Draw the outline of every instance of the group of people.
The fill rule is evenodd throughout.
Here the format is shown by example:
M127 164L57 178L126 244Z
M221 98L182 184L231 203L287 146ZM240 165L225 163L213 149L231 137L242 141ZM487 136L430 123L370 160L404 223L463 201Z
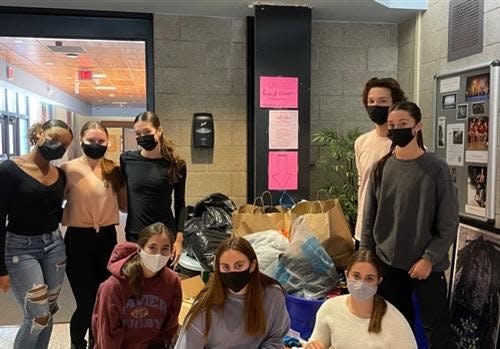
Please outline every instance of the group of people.
M135 118L134 125L140 150L122 153L119 166L104 158L108 141L106 128L97 122L89 122L81 129L80 140L84 155L56 168L49 161L62 157L74 136L67 124L57 120L46 122L35 132L36 145L29 154L0 164L0 288L7 290L10 285L24 312L24 320L16 337L15 348L47 348L65 269L78 306L71 320L71 341L75 348L162 348L169 347L177 331L182 295L179 279L167 265L178 262L182 248L185 202L186 164L176 154L171 142L167 140L155 114L146 111ZM355 233L358 251L354 253L345 272L349 294L326 300L317 313L315 327L306 349L349 348L417 348L413 332L415 305L419 307L430 348L454 348L454 339L449 323L444 271L449 267L448 251L456 235L458 223L458 206L455 188L446 163L425 149L422 134L422 116L418 106L407 100L398 83L390 78L368 80L363 93L363 102L375 128L358 139L354 145L359 176L359 211ZM195 300L185 319L175 349L283 348L282 341L290 326L283 289L275 280L260 272L257 258L252 247L243 237L233 237L221 243L216 252L213 275ZM128 242L116 245L116 229L119 210L127 210L126 235ZM68 226L64 242L58 227L62 213L62 224ZM86 343L85 334L89 328L90 343ZM63 212L61 208L64 197L67 201Z
M174 265L179 261L182 250L185 203L186 164L175 152L172 142L166 138L157 116L151 112L143 112L134 119L134 128L140 150L122 153L119 165L104 157L108 144L108 131L100 122L90 121L83 125L79 139L83 154L59 167L52 165L51 161L60 159L73 141L73 132L65 122L57 119L34 125L30 130L30 140L34 146L30 153L0 163L0 283L0 289L7 291L10 287L24 314L24 319L16 336L14 348L47 348L52 330L53 315L57 310L57 301L66 272L76 303L76 309L71 318L70 327L71 340L73 348L109 348L96 341L94 337L102 338L116 335L104 331L107 327L98 322L99 333L89 330L89 344L84 337L91 327L92 311L99 311L99 294L107 295L107 288L97 289L114 273L113 264L107 264L117 243L116 227L119 223L119 210L127 212L126 237L138 252L140 246L144 252L129 263L127 278L134 281L131 286L138 296L145 280L163 268L162 263ZM174 310L180 298L180 284L173 275L165 274L166 280L170 283L169 296L156 299ZM147 237L160 230L168 237L166 245L160 252L158 243L149 249L148 240L139 238L142 231ZM149 324L128 323L121 320L123 327L146 328ZM59 228L60 222L67 227L64 239ZM152 273L142 272L138 266L144 266ZM162 327L171 326L160 317ZM115 250L115 255L130 250ZM173 196L175 216L171 210ZM98 315L99 320L112 318Z

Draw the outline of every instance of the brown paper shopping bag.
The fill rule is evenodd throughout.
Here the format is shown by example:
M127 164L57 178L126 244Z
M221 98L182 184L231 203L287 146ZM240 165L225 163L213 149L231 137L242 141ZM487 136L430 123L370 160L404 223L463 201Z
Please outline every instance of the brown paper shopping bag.
M299 216L304 216L305 221L314 233L333 260L337 268L345 268L350 257L354 250L354 246L350 229L338 199L327 199L329 200L302 201L293 206L290 212L292 222Z
M236 236L242 236L253 233L268 230L276 230L288 237L290 222L285 217L286 209L280 206L273 206L271 205L265 206L262 197L257 197L253 204L247 204L240 207L232 213L233 233ZM255 204L259 202L263 204L260 206Z

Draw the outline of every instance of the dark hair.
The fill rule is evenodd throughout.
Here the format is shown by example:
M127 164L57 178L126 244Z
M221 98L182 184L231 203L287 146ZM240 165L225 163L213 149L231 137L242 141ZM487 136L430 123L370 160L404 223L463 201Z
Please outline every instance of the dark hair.
M40 138L40 132L50 129L54 127L58 127L62 128L66 130L70 133L73 139L73 133L71 129L64 121L57 119L53 119L42 123L38 122L33 124L28 131L28 139L31 145L35 145Z
M484 325L484 329L479 336L479 344L481 348L494 348L494 342L496 338L492 338L498 321L499 309L499 302L498 295L500 291L500 269L496 266L500 265L500 252L495 247L495 242L486 240L481 236L470 242L459 250L456 262L456 275L459 275L454 288L454 295L452 305L452 311L459 303L461 308L464 306L480 318L476 321L481 321ZM479 299L483 304L472 304ZM454 323L458 322L457 316L453 320ZM480 276L487 278L482 280Z
M128 278L129 285L133 298L142 298L144 276L142 267L140 263L141 261L140 255L137 253L124 265L123 272ZM158 222L145 227L140 233L136 243L137 243L142 249L153 235L163 234L169 237L170 244L173 244L173 233L162 223Z
M389 113L393 111L400 110L406 111L415 121L417 123L421 122L422 117L421 115L421 111L417 104L409 101L399 103L395 104L390 108ZM380 159L376 164L373 172L375 183L376 185L380 185L382 179L383 169L387 160L391 156L394 151L396 144L392 143L389 152ZM416 137L418 146L424 151L426 151L423 141L422 130L418 130L415 136Z
M214 275L209 281L196 298L193 305L186 316L183 327L187 328L193 319L200 313L205 312L205 328L204 335L207 336L209 332L211 324L211 311L213 307L222 308L228 291L222 283L220 275L220 259L222 254L229 250L233 250L238 251L247 257L251 263L255 260L255 269L251 274L245 299L245 326L247 334L252 336L265 334L267 324L264 309L262 298L262 293L264 289L272 285L280 285L277 281L260 272L256 254L250 243L245 239L241 237L231 237L220 244L216 252L214 268Z
M185 161L181 159L175 151L173 142L165 137L163 130L160 135L160 147L162 156L171 164L168 171L170 183L176 183L180 180L182 176L181 172L181 168L185 166ZM150 111L146 111L141 113L136 116L133 123L135 124L140 121L149 122L157 129L160 128L160 121L158 117L155 113Z
M104 180L111 184L112 188L115 193L118 193L120 189L124 182L122 177L118 166L111 160L104 157L100 159L100 166L102 174ZM83 125L81 129L80 136L82 138L84 138L86 132L90 129L98 129L103 131L108 138L108 131L106 127L101 123L97 121L89 121Z
M407 101L407 97L406 97L404 92L401 88L399 84L395 79L391 78L380 78L374 77L367 81L365 85L364 89L362 93L362 98L364 106L367 107L368 102L367 100L370 89L377 87L390 89L393 104L402 102Z
M355 263L361 262L368 263L376 268L379 278L379 280L382 276L382 268L381 263L375 252L368 250L357 250L351 257L347 265L346 269L347 275ZM368 333L380 333L381 329L381 325L382 319L386 312L387 308L387 304L385 300L380 296L376 294L374 297L374 301L373 308L368 328Z

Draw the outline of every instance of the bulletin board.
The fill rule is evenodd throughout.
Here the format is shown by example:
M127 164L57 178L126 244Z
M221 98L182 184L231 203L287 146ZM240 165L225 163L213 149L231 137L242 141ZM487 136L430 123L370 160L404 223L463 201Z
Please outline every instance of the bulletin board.
M435 153L447 161L458 191L459 210L462 217L494 224L495 214L495 189L498 108L500 69L500 60L470 67L462 70L442 73L435 76L434 110L435 114L433 129Z

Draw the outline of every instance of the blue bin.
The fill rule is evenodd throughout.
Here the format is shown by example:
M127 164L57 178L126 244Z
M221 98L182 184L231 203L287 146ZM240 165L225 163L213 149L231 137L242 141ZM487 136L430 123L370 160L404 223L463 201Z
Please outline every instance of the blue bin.
M310 300L289 295L286 295L286 306L291 322L291 328L295 331L299 332L301 339L308 340L313 331L317 312L321 305L323 304L324 300Z

